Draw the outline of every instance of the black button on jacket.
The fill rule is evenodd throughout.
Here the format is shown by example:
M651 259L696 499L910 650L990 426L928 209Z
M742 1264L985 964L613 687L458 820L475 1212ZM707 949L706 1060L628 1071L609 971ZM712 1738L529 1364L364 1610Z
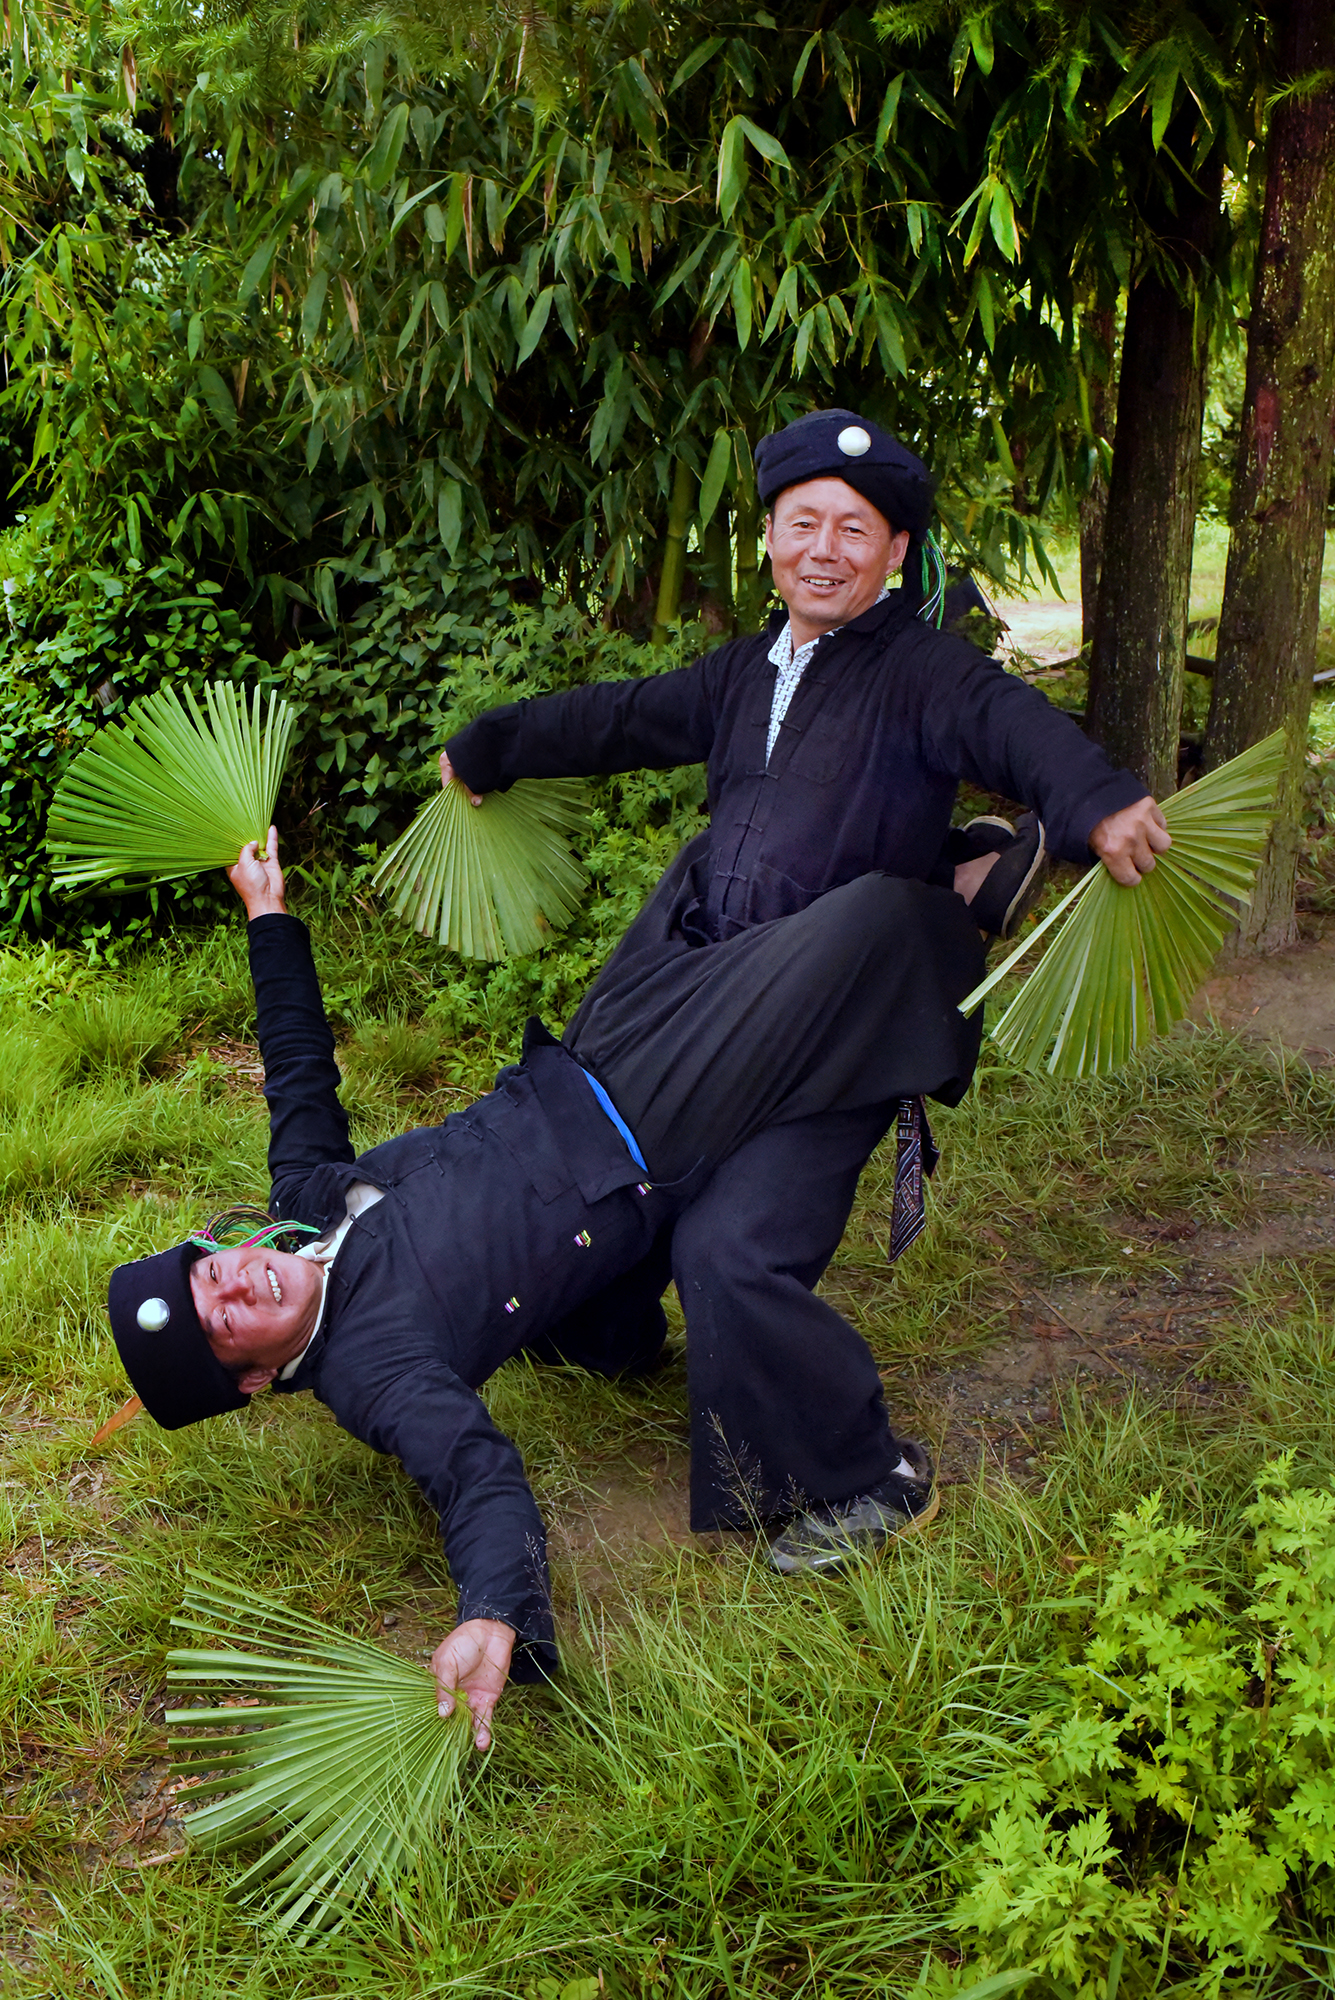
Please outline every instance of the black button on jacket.
M641 680L596 684L490 710L450 741L447 752L457 772L474 791L501 790L518 778L598 774L706 762L711 825L687 873L671 870L655 896L677 904L669 923L696 941L719 939L803 907L824 892L874 870L919 881L935 879L960 781L1000 793L1040 812L1051 850L1073 862L1089 861L1088 836L1101 819L1147 795L1142 781L1115 768L1069 717L977 649L900 609L895 594L822 639L793 696L768 766L764 758L776 671L766 656L784 617L776 615L769 632L726 644L679 671Z
M248 926L270 1126L271 1212L326 1230L344 1218L348 1185L360 1180L384 1189L386 1198L355 1218L330 1269L321 1329L284 1390L311 1389L352 1436L399 1459L439 1515L444 1546L459 1595L458 1618L500 1618L520 1635L513 1676L531 1679L555 1669L544 1532L517 1448L494 1426L476 1390L515 1351L643 1257L670 1211L671 1194L637 1192L644 1177L571 1057L531 1022L522 1065L502 1072L491 1095L437 1127L414 1130L355 1158L338 1096L338 1070L305 927L290 916L268 914Z

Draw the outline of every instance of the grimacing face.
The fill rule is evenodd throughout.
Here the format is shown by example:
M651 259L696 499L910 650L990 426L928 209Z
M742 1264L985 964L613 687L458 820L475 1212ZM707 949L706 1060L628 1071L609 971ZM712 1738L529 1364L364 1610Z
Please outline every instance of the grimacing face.
M850 622L874 604L887 578L901 567L910 539L907 531L897 531L874 506L840 478L826 477L791 486L778 495L765 526L765 540L777 589L788 608L796 645Z
M307 1345L317 1317L323 1284L320 1268L309 1260L262 1245L220 1250L201 1255L191 1267L190 1282L195 1308L216 1358L237 1377L238 1386L247 1393L264 1386Z

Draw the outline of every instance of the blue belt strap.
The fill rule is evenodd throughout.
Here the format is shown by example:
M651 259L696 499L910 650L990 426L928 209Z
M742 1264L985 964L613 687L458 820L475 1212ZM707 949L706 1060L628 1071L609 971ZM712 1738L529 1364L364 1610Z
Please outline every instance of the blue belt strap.
M647 1173L647 1164L630 1129L620 1115L604 1087L586 1070L582 1070L601 1107L618 1131L636 1164Z

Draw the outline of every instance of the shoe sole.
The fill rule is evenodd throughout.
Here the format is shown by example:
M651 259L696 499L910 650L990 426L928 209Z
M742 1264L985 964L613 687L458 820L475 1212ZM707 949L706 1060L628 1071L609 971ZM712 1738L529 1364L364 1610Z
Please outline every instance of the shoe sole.
M1002 942L1011 940L1017 927L1028 913L1041 890L1051 859L1046 843L1045 830L1041 825L1039 843L1031 864L1006 910L998 937Z
M903 1526L887 1532L884 1541L865 1551L853 1548L832 1552L827 1560L805 1560L783 1563L775 1559L773 1547L769 1551L770 1566L780 1575L811 1574L828 1574L846 1567L850 1562L864 1559L864 1554L879 1554L890 1544L922 1531L935 1519L940 1509L941 1499L939 1488L934 1484L928 1503L917 1513L907 1518Z

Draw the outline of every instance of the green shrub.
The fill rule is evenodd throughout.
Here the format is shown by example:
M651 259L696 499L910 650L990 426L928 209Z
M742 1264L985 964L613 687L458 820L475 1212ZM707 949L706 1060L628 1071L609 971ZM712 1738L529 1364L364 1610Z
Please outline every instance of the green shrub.
M70 577L12 535L0 567L23 571L5 584L7 628L0 631L0 934L42 927L80 942L91 957L115 964L163 918L197 920L230 911L233 899L220 873L145 892L54 898L44 843L46 814L55 782L102 725L165 681L195 686L215 677L278 687L298 704L299 720L279 812L289 861L352 866L402 831L436 778L436 755L452 729L494 703L598 679L664 671L690 657L690 638L655 649L593 625L575 606L545 596L535 605L533 580L501 541L485 542L456 565L438 545L369 543L356 552L348 571L363 600L336 628L317 622L311 638L296 646L255 626L213 581L198 582L175 557L150 568L128 559L122 572L92 569ZM596 885L610 899L572 970L580 980L624 924L704 802L702 772L631 775L599 785L590 862Z
M1013 1755L959 1794L952 1817L970 1837L954 1869L961 1888L950 1923L973 1956L951 1979L926 1980L922 1993L956 1991L983 1975L1030 1969L1032 1994L1107 2000L1120 1983L1129 1994L1157 1990L1171 1956L1190 1976L1172 1990L1212 2000L1233 1981L1301 1960L1290 1938L1295 1913L1330 1917L1335 1900L1335 1492L1292 1488L1290 1457L1267 1465L1246 1518L1254 1532L1252 1596L1239 1614L1205 1578L1203 1532L1165 1521L1161 1494L1116 1517L1117 1554L1080 1655L1053 1676L1054 1693Z

